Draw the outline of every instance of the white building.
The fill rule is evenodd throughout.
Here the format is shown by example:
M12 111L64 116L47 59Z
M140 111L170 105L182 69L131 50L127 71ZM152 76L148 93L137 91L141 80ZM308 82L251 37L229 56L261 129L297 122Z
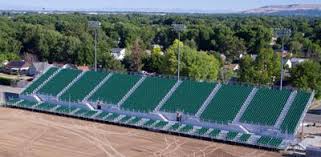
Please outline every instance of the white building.
M307 60L308 59L302 58L290 58L292 59L288 59L285 63L285 64L288 68L292 68L297 65Z
M113 57L117 60L123 60L126 54L126 49L124 48L114 48L110 51L113 51L111 53Z

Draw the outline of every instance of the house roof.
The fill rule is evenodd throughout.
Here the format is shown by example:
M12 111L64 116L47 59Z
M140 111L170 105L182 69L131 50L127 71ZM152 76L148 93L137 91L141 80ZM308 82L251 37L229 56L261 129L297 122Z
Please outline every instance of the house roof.
M291 58L291 62L298 63L302 62L306 60L305 58Z
M23 60L19 60L21 61L11 61L5 66L8 68L18 68L29 67L30 65L30 64Z
M112 53L119 53L126 48L113 48L111 49Z
M89 71L90 69L90 67L85 65L81 66L77 66L78 69L84 71Z

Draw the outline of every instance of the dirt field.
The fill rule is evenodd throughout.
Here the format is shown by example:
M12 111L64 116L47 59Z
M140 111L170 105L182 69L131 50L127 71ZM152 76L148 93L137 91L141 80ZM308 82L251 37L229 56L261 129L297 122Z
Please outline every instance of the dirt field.
M27 111L0 107L0 156L7 157L90 157L121 156L139 157L156 156L204 156L227 157L236 157L240 156L247 157L278 157L282 155L277 153L244 147L206 141L151 132L142 130L84 121L71 118L67 118L39 113L35 113Z

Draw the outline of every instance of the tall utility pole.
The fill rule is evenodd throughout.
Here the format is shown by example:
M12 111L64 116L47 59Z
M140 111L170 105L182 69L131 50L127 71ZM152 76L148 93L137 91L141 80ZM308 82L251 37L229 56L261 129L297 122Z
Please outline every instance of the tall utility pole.
M94 30L94 70L97 71L97 32L99 29L101 25L102 24L98 21L88 21L88 25L89 29Z
M280 90L282 90L283 86L284 69L283 65L284 63L283 58L284 48L284 44L285 40L284 42L285 37L287 37L291 35L291 30L287 28L276 28L275 30L274 28L275 35L280 38L281 38L281 46L282 44L281 49L281 67L280 82Z
M184 31L186 28L186 26L182 24L172 24L173 29L178 33L178 38L180 43L180 34L180 33ZM180 79L180 62L181 58L180 57L180 44L179 42L178 44L178 61L177 70L178 68L177 77L179 81Z

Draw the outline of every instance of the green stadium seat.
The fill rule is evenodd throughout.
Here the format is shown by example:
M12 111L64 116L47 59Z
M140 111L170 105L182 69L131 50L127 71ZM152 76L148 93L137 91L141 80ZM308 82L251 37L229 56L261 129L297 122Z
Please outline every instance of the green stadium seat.
M135 118L129 121L128 124L134 125L138 123L142 118L136 117Z
M31 108L39 102L36 102L24 100L20 103L16 105L23 108Z
M172 132L177 132L185 134L192 133L197 136L208 137L214 139L222 139L221 135L226 132L226 140L252 144L256 137L262 135L259 133L251 138L252 134L245 134L236 132L229 129L222 131L218 129L210 129L177 122L170 126L168 122L163 121L123 115L101 111L92 110L85 108L70 107L62 105L52 104L47 102L41 103L17 98L7 100L6 104L13 104L18 102L17 107L49 111L65 114L73 113L74 116L90 118L94 116L94 118L106 121L138 125L146 128L161 129L165 129ZM267 133L273 133L268 130L264 130L266 125L270 126L274 126L282 111L292 91L288 90L277 90L265 88L259 88L243 114L240 118L240 122L259 125L258 127L262 126L262 130ZM202 126L209 122L224 124L229 128L229 123L233 121L247 98L253 89L253 86L229 85L222 85L216 94L200 116L201 121L199 126ZM120 108L128 111L145 112L152 112L159 103L175 84L178 80L155 77L146 77L132 94L121 104ZM180 111L185 114L194 115L199 109L211 92L215 87L214 83L197 82L189 80L185 80L173 93L160 109L160 111L170 112L174 113ZM110 75L111 77L88 99L90 103L101 101L107 104L117 104L142 77L137 75L130 75L114 73ZM109 73L101 73L92 71L88 71L77 81L67 90L61 95L60 99L64 101L82 101ZM294 135L296 129L304 111L308 104L311 96L309 92L298 91L279 129L285 134L289 134ZM44 85L36 94L43 94L56 96L82 72L78 70L66 69L62 69L59 73ZM279 148L285 146L282 139L272 135L270 136L261 136L256 142L257 146L273 148ZM31 84L24 92L24 94L31 93L55 72L57 72L58 68L51 68Z
M102 112L94 118L98 119L103 120L103 118L109 114L109 112L103 112L105 111Z
M187 125L185 126L179 130L179 131L183 133L187 133L193 129L193 125Z
M16 98L9 98L6 102L7 105L12 105L20 101L22 99Z
M264 88L260 88L257 92L253 99L250 103L240 120L241 122L259 125L270 125L268 126L274 125L276 121L281 113L286 103L289 96L290 96L291 92L290 90L279 90Z
M242 134L239 139L239 141L243 142L247 142L251 136L250 134Z
M268 145L274 147L274 148L278 148L282 142L283 140L280 138L273 138L269 141Z
M112 113L112 114L104 119L104 120L108 121L112 121L120 115L116 113Z
M219 136L220 130L216 129L215 129L213 130L209 133L209 137L216 138L217 138L218 134Z
M141 77L142 76L134 75L130 75L114 73L93 95L88 100L92 102L101 101L107 104L117 104L127 93L135 84Z
M164 126L168 124L168 122L163 121L159 121L154 127L154 128L159 129L163 128Z
M82 109L80 109L73 114L77 116L83 116L87 111L88 113L88 109L80 108Z
M120 122L123 123L127 122L132 116L127 116L127 115L121 119Z
M46 103L43 103L38 105L37 104L36 109L37 109L49 111L58 105L54 104Z
M88 71L76 82L62 95L61 95L60 99L64 101L77 102L82 101L95 87L96 86L108 75L107 73L103 73L92 71Z
M208 128L199 128L201 129L197 129L195 133L195 135L203 136L208 130Z
M302 115L304 110L308 104L311 94L309 93L299 91L296 96L290 108L289 109L287 114L280 127L280 128L283 133L293 134L295 131L298 125L298 123Z
M238 132L231 131L227 133L226 138L228 140L234 140L238 134Z
M221 124L226 124L233 121L235 117L241 108L246 99L251 92L252 91L252 87L243 86L237 85L222 85L212 100L208 105L207 107L201 115L201 119L206 121L213 122Z
M258 139L257 144L262 145L268 145L269 141L270 143L271 137L266 136L262 136Z
M72 111L76 109L75 107L62 106L58 107L55 111L55 112L67 114L71 113Z
M85 117L90 118L98 112L99 111L92 110L88 110L87 112L82 115Z
M82 72L78 70L68 69L63 69L41 88L37 93L39 94L43 94L52 96L56 96L70 83Z
M169 130L172 131L177 131L177 130L180 126L180 124L178 123L176 123L170 127Z
M183 112L186 114L190 114L192 115L196 114L196 113L206 99L210 94L213 89L214 89L215 85L214 83L199 82L188 80L184 80L171 96L167 102L165 103L161 109L161 111L171 112L174 113L178 111Z
M25 94L24 95L33 93L33 91L45 81L53 74L59 69L55 67L52 67L49 69L36 80L31 83L21 94Z
M149 127L155 123L156 121L151 119L149 121L145 122L146 123L142 125L145 127Z
M158 104L162 99L170 90L172 86L176 83L176 80L159 78L157 77L147 77L142 83L132 94L124 103L121 107L126 110L141 112L149 112L153 111Z

